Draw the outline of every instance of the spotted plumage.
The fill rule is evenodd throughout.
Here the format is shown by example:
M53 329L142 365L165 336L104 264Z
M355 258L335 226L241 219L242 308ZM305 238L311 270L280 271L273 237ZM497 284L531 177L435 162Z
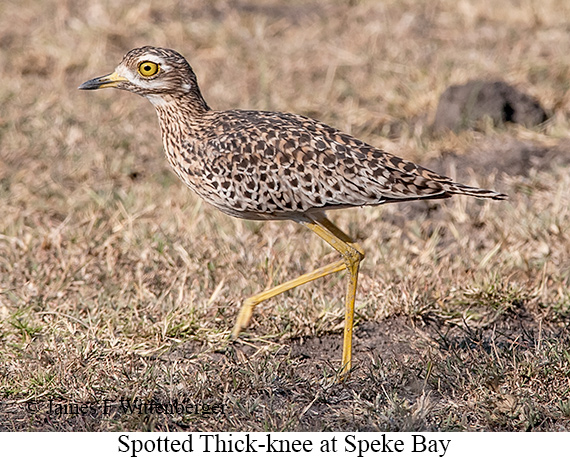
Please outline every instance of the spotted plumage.
M319 121L299 115L265 111L237 110L218 111L210 109L200 91L195 74L185 59L176 51L148 46L135 49L126 54L114 73L85 82L79 89L97 89L103 87L115 87L143 95L155 106L159 119L164 147L168 161L181 180L207 202L230 216L256 220L290 219L304 224L328 242L343 255L345 264L351 273L355 290L358 265L364 254L360 247L324 217L327 210L421 199L445 198L458 194L497 199L507 198L503 194L460 184L425 168L385 152ZM307 281L300 278L246 300L234 332L235 337L247 323L251 309L259 302ZM347 332L352 333L352 322L347 311L344 352L350 352L347 348ZM305 275L312 280L339 270L336 262L318 276ZM350 355L343 354L343 370L350 370Z

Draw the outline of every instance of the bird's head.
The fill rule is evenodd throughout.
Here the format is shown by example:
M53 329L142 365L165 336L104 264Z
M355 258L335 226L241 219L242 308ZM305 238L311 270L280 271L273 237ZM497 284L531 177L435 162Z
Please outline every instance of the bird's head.
M146 97L156 106L166 103L168 96L181 97L192 92L199 94L196 77L192 69L184 57L177 52L169 49L147 46L131 50L124 57L113 73L88 80L78 87L82 90L93 90L102 88L111 87L130 91Z

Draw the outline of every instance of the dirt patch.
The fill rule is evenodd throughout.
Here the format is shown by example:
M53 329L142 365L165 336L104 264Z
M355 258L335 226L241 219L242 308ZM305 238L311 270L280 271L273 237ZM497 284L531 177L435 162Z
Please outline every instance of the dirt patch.
M472 325L465 321L452 322L430 313L414 318L407 316L393 316L377 322L365 322L355 327L353 346L353 358L355 366L353 381L357 382L364 370L383 362L396 361L402 364L411 359L420 360L437 353L440 359L458 351L482 350L487 354L492 354L494 350L512 350L513 346L520 350L534 350L542 339L561 338L568 328L550 323L546 324L532 315L522 305L503 313L497 313L486 326ZM276 360L293 360L298 377L309 379L317 379L325 373L332 373L338 369L342 352L342 332L277 341L272 345L262 344L246 338L227 345L209 345L195 341L182 344L160 358L170 361L184 359L207 359L212 363L225 363L230 360L262 358L269 353Z
M503 81L472 80L463 85L454 85L445 90L440 98L433 126L434 131L452 130L456 131L475 127L476 123L485 116L490 117L496 126L509 122L519 123L527 127L537 126L547 120L546 113L537 100L522 92Z

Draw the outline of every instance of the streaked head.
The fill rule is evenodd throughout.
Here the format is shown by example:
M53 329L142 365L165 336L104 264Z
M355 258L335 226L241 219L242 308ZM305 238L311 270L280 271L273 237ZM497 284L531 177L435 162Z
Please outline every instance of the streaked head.
M199 94L196 77L192 69L184 57L174 50L149 46L132 49L124 57L113 73L86 81L78 88L82 90L90 90L111 87L130 91L146 97L155 105L159 105L164 102L164 95L168 94L179 97L192 92Z

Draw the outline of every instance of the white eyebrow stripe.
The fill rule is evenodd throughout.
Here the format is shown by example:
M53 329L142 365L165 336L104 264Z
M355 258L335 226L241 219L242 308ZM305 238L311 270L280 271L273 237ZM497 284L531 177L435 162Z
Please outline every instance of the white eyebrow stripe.
M137 60L137 65L145 61L149 61L153 62L162 66L167 66L164 59L161 57L154 54L146 54L142 56Z

